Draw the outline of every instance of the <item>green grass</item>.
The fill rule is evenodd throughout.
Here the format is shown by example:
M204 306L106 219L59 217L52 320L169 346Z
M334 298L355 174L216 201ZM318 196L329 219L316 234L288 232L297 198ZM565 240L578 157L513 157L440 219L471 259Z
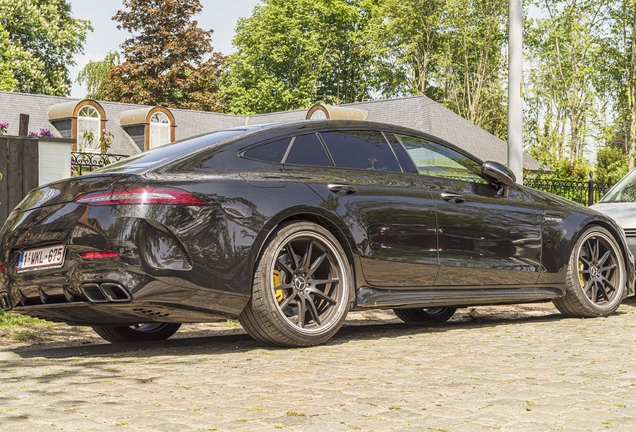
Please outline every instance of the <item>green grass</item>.
M40 319L27 316L9 313L3 312L5 311L0 311L0 327L10 328L17 327L26 326L36 324L50 324L52 323Z

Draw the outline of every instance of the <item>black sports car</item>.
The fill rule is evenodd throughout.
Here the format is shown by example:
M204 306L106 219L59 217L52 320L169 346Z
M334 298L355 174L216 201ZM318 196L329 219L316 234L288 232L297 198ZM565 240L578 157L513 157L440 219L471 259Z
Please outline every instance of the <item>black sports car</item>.
M339 329L349 311L389 307L404 321L447 321L458 307L552 300L563 315L575 317L605 316L613 313L625 296L633 294L634 265L621 230L610 218L561 198L517 185L513 174L501 164L481 161L449 143L414 130L373 122L328 120L241 127L204 134L132 157L88 175L53 183L31 191L9 217L1 232L0 304L4 310L76 325L88 325L108 341L168 339L182 323L237 318L255 340L285 346L307 346L325 342Z

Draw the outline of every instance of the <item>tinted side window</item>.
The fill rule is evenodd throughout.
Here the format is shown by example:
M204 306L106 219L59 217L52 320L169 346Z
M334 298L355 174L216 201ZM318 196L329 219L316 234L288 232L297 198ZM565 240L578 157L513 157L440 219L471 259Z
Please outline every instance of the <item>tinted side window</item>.
M289 146L291 139L287 138L282 140L277 141L255 147L248 150L242 155L247 158L270 162L279 163L281 162Z
M423 175L456 179L476 183L480 183L484 184L488 183L481 175L481 165L473 160L443 145L429 141L425 139L416 137L401 135L397 135L416 165L419 173Z
M394 171L401 172L399 165L388 143L381 132L377 131L333 131L335 132L320 133L333 159L336 166L340 167Z
M385 132L385 135L391 146L401 166L403 171L407 173L419 173L416 167L403 146L394 134Z
M314 165L321 166L331 166L331 163L320 140L316 134L295 136L290 152L284 162L286 164Z

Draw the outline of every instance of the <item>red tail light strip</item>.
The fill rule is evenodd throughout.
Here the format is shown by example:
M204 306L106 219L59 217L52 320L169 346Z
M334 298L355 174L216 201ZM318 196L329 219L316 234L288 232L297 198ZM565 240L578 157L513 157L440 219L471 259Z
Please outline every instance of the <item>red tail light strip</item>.
M118 253L114 252L104 251L99 251L97 252L86 252L80 253L80 257L83 259L99 259L110 258L119 257Z
M176 188L163 188L148 187L144 188L137 188L108 190L89 193L75 198L74 202L91 206L157 204L168 205L197 206L208 206L210 205L187 192Z

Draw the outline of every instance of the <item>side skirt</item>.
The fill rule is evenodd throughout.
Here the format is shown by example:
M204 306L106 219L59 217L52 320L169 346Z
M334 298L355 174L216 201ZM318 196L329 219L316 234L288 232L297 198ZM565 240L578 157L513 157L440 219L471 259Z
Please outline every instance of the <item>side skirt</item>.
M544 301L563 296L566 288L561 284L541 286L534 285L509 287L467 287L460 290L456 287L427 289L418 288L397 290L363 287L359 290L357 297L357 303L353 310L377 308L420 308L450 306L457 307L505 304L526 303Z

